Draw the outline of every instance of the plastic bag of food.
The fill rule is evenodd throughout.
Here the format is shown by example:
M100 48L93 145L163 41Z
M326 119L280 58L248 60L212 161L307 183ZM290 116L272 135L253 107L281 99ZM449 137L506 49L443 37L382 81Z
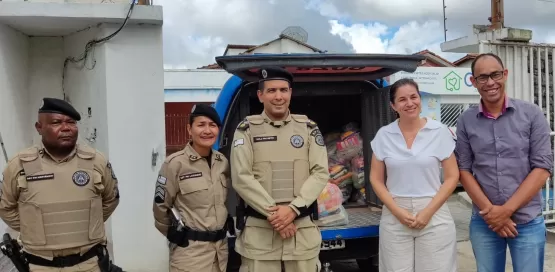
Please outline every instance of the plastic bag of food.
M342 203L346 203L351 198L352 190L353 192L352 180L350 181L352 182L347 184L343 187L339 186L340 189L342 193L343 199Z
M337 211L332 214L331 214L321 217L320 216L318 220L315 220L315 224L320 227L325 227L338 226L347 225L349 222L348 218L348 214L343 206L340 206L340 207Z
M341 207L343 199L343 196L341 191L337 185L330 183L328 183L317 199L319 217L326 216L337 211Z
M341 160L346 161L350 160L362 152L362 138L358 132L347 132L344 136L340 141L336 143L336 156Z
M364 167L364 157L361 153L352 159L350 164L353 182L353 187L354 185L355 189L360 189L364 187L364 174L365 176Z

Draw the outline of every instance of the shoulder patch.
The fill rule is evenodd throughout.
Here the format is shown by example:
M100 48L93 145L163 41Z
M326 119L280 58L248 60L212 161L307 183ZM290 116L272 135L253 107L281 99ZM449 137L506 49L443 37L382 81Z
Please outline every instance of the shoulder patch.
M87 159L91 159L95 157L96 155L96 151L94 148L84 145L78 145L77 150L77 154L80 158Z
M178 151L169 155L165 160L165 163L169 163L174 159L177 157L185 154L185 151L183 150L179 150L181 151Z
M249 127L249 122L246 118L242 121L241 121L237 127L237 129L244 131L245 130Z
M317 127L317 123L310 119L308 119L307 122L307 126L312 129Z
M18 154L19 159L26 162L33 161L38 158L39 152L39 148L37 147L32 147L22 151Z
M246 119L250 124L256 125L260 125L264 123L264 118L260 115L250 115L252 116L247 116Z
M111 173L111 175L112 179L117 180L117 178L114 172L114 168L113 170L111 163L109 161L107 164L107 167Z
M291 114L291 118L297 122L301 123L305 123L309 120L307 116L305 115L295 114Z

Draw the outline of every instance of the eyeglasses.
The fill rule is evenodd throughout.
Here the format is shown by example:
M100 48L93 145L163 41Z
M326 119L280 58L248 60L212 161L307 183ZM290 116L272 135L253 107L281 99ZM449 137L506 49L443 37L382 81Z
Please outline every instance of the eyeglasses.
M482 75L475 77L474 78L476 82L482 84L486 83L489 79L490 78L495 81L497 81L501 80L504 76L504 72L502 71L497 71L487 75Z

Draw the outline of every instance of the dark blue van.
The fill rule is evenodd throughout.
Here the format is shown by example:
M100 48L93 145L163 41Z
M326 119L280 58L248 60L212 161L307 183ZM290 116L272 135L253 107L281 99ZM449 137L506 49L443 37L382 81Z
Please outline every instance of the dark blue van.
M425 58L419 55L365 54L321 54L270 54L240 55L216 57L216 62L224 69L233 75L225 84L214 106L224 124L215 146L229 158L230 146L236 127L246 116L261 113L263 108L256 95L258 85L256 73L260 67L269 65L284 67L294 75L293 91L290 107L291 112L297 114L305 114L317 123L323 134L337 129L350 122L355 122L360 125L364 157L366 204L350 203L343 204L348 214L348 225L333 227L321 227L322 241L320 259L324 263L334 260L356 259L361 271L371 271L377 262L380 210L382 204L372 190L369 180L369 163L372 152L370 142L379 128L395 120L395 115L390 106L388 95L388 84L384 78L399 71L414 72ZM230 250L229 271L238 271L240 258L233 250L234 239L230 239ZM237 201L235 192L231 189L228 196L228 209L234 217Z

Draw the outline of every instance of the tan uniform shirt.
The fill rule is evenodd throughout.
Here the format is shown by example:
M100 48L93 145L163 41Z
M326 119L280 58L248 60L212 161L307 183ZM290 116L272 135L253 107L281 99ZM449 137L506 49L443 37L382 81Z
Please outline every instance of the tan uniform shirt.
M327 153L321 133L315 123L304 116L293 118L291 114L283 121L272 122L266 114L262 113L263 122L264 136L254 140L251 134L254 126L243 121L235 132L231 150L231 168L232 186L246 204L265 216L269 216L267 208L278 204L272 196L275 192L264 187L258 179L266 173L254 173L253 168L256 145L268 145L277 138L290 140L292 145L298 148L308 148L308 163L309 175L299 189L294 188L296 197L288 204L291 206L308 208L317 198L325 187L329 178ZM252 217L248 217L243 231L238 238L236 244L236 251L244 257L259 260L304 260L312 258L319 254L321 239L319 230L308 216L294 221L298 231L295 237L283 240L267 221ZM309 129L304 132L296 131L286 126L294 126L293 122L300 122L304 119ZM275 148L265 152L264 156L274 154L275 157L285 158L288 154L279 154L291 150ZM295 131L289 135L281 134L283 130ZM280 175L279 172L272 175Z
M177 209L186 226L196 231L216 231L224 228L228 213L226 206L227 190L229 179L229 170L228 161L220 151L212 150L211 162L200 156L189 143L184 149L167 157L161 168L156 184L153 210L155 221L155 226L165 237L171 222L168 212L173 206Z
M61 160L56 159L41 145L34 146L18 153L8 164L3 173L3 181L0 194L0 217L11 228L21 233L21 240L24 250L32 254L49 259L55 256L64 256L79 253L83 254L98 243L106 244L104 223L111 215L119 204L118 182L110 163L100 152L86 145L77 144L76 148L65 158Z

